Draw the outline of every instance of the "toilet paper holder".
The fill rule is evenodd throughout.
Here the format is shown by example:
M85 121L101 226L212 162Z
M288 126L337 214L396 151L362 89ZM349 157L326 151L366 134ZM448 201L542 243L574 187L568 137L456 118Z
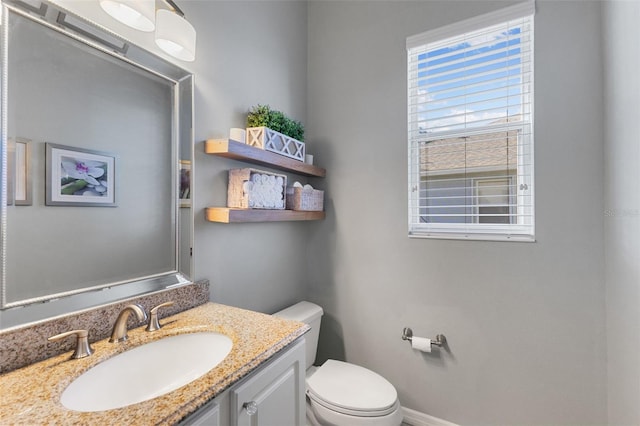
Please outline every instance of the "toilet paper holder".
M433 339L431 339L431 345L435 345L436 346L441 347L446 344L446 338L443 334L439 334ZM407 340L411 343L413 336L413 332L411 328L407 327L406 326L403 330L402 335L402 340Z

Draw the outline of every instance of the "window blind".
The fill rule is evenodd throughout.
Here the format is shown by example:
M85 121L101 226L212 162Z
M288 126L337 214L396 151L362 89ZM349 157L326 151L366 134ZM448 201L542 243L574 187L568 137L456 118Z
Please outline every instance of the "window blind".
M528 8L521 6L454 25L454 29L446 28L407 38L408 63L409 223L409 236L485 239L533 240L534 234L533 130L533 17ZM465 32L453 33L462 28Z

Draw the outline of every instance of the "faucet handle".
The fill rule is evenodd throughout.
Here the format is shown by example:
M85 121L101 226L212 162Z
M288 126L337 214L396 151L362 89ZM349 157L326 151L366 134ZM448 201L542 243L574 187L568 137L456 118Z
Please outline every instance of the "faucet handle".
M160 330L161 326L158 319L158 310L163 307L173 306L174 302L170 301L161 304L155 307L150 310L149 322L146 331L155 331Z
M75 350L70 359L77 359L86 357L90 355L94 352L89 344L88 339L88 330L78 329L80 330L74 330L62 333L49 337L47 341L57 341L69 336L73 335L77 335L77 341Z

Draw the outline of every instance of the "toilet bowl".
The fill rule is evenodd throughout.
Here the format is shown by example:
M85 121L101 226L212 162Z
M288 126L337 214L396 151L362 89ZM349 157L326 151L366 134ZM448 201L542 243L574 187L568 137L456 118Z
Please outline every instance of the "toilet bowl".
M306 379L307 421L314 426L336 425L341 426L399 426L403 418L396 390L392 384L375 372L354 364L330 359L318 367L312 366L315 360L321 319L323 312L321 307L309 302L301 302L274 314L276 316L306 323L312 328L305 336L307 372Z

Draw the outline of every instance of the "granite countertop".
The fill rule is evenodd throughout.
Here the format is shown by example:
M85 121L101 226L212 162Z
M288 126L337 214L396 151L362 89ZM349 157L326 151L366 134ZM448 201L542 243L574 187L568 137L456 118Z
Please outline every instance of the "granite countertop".
M36 363L0 376L0 388L2 393L0 411L0 423L13 425L60 424L80 424L84 425L125 424L147 425L176 423L216 396L309 330L309 325L255 312L213 303L208 303L161 320L162 329L156 332L146 332L143 326L129 331L129 340L121 343L109 343L107 339L92 343L94 354L86 358L70 360L70 352ZM65 388L76 378L96 364L128 349L169 336L204 331L220 332L233 340L231 352L220 364L198 379L189 384L154 399L112 410L85 413L66 409L60 402L60 397Z

